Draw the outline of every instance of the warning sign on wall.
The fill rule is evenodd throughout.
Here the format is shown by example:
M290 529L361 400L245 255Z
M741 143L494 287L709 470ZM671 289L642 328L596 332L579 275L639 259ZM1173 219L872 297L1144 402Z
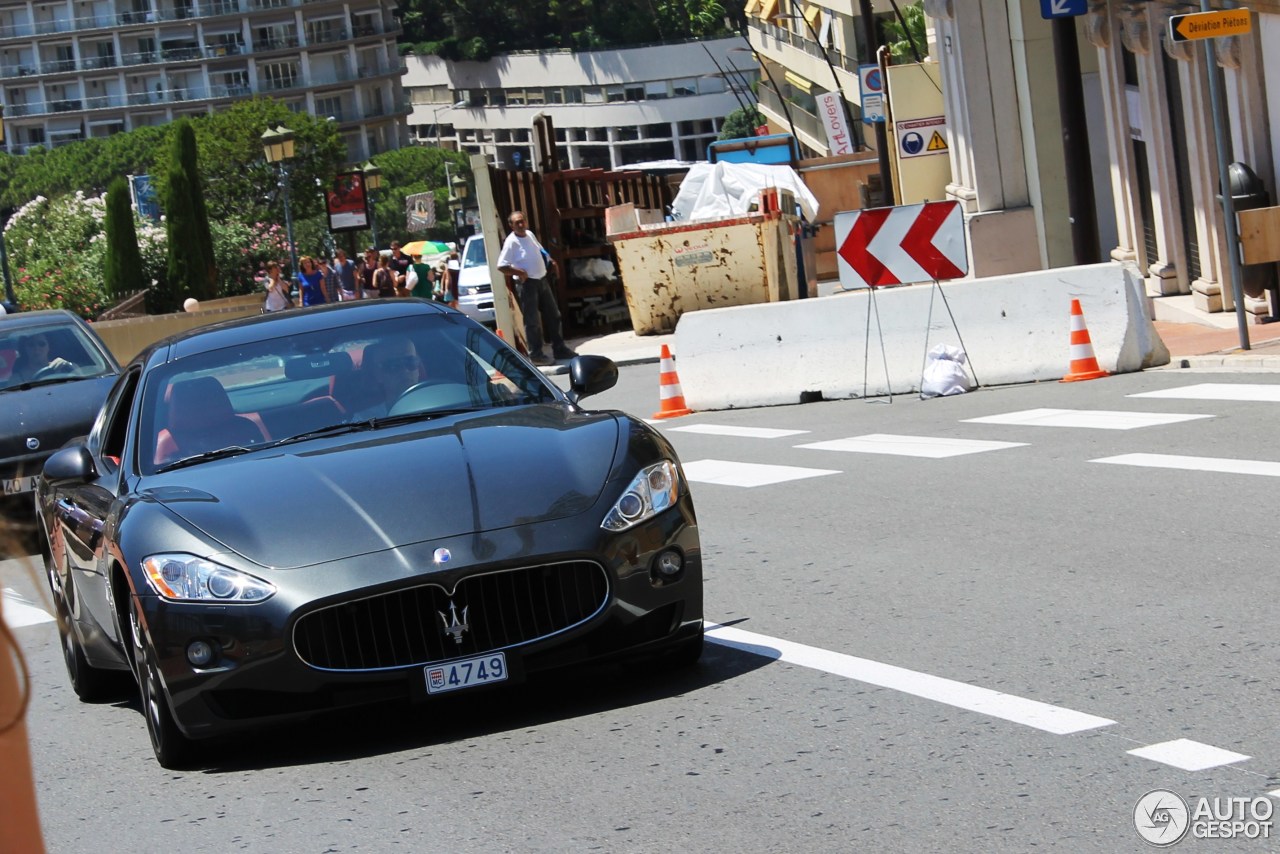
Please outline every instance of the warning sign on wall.
M907 158L943 154L948 152L946 119L944 115L896 122L895 127L900 157Z

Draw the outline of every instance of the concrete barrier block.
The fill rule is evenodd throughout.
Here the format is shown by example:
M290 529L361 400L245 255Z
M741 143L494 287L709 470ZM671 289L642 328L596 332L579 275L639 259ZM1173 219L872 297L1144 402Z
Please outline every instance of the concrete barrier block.
M980 386L1060 379L1069 368L1070 300L1080 298L1099 366L1117 373L1168 363L1169 355L1145 312L1140 279L1120 264L1108 263L933 285L854 291L824 298L706 310L682 315L673 338L678 370L687 404L694 410L797 403L805 392L831 399L917 392L927 349L941 342L964 348Z

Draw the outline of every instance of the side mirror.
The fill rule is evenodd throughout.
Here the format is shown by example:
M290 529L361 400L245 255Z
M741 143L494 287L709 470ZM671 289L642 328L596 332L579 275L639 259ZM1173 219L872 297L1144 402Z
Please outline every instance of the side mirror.
M44 477L50 481L69 480L86 481L97 477L96 469L88 449L82 445L76 445L58 450L46 460L43 469Z
M574 358L569 365L570 388L569 397L575 403L588 396L602 392L611 388L618 382L618 369L614 362L607 357L595 355L582 355Z

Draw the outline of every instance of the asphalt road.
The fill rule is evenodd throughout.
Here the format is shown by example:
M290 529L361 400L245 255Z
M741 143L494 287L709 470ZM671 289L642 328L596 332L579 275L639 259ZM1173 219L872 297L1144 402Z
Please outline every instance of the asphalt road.
M662 423L692 480L705 552L707 613L712 642L698 668L675 675L606 667L480 699L461 696L434 707L331 718L226 744L207 770L179 773L155 765L135 698L93 706L78 703L66 682L51 622L18 628L36 686L29 719L46 838L53 852L156 851L904 851L1145 850L1134 821L1135 804L1148 791L1168 788L1195 809L1199 796L1246 799L1256 811L1280 785L1274 498L1279 471L1280 375L1159 371L1083 383L1000 387L940 400L848 401L698 414ZM619 386L587 402L648 417L657 407L657 364L623 368ZM1274 840L1187 839L1178 851L1276 850ZM13 561L0 566L0 585L32 599L32 584ZM969 421L1041 409L1034 424ZM801 446L853 439L852 450ZM1268 400L1215 399L1242 391ZM1170 391L1199 398L1129 396Z

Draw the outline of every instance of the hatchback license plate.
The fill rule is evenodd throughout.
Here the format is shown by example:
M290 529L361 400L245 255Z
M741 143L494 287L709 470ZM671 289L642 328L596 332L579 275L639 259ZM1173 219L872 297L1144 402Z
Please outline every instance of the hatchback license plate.
M37 476L30 476L3 480L3 495L15 495L30 492L34 490L37 482Z
M508 676L504 653L498 652L482 656L430 665L425 668L426 683L428 694L437 694L485 684L490 684L507 680Z

